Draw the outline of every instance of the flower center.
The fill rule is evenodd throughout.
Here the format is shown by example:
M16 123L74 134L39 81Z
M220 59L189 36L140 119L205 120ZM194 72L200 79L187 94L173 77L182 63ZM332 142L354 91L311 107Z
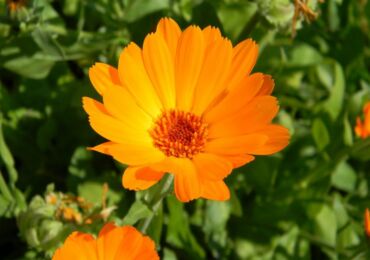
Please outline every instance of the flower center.
M165 155L183 158L191 158L196 154L203 151L206 141L208 133L208 126L201 117L195 115L189 112L172 110L163 112L161 116L156 121L153 128L149 132L152 138L153 138L154 146L161 150Z

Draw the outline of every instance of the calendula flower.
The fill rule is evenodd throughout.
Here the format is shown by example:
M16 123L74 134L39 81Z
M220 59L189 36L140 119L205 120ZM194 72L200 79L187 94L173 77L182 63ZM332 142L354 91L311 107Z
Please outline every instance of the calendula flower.
M362 121L360 117L357 117L356 122L355 131L356 135L364 139L370 136L370 102L367 102L364 106L363 110L364 116L364 121Z
M7 0L6 2L9 10L10 12L14 12L25 6L27 2L27 0Z
M364 216L364 227L365 233L367 237L370 237L370 210L367 208L366 208Z
M74 232L67 238L62 247L57 249L52 259L57 260L85 259L94 260L118 260L125 259L129 260L134 259L146 259L150 260L155 259L160 259L156 251L154 242L148 237L143 235L132 226L117 227L113 224L109 223L102 228L96 240L92 235L78 232Z
M278 152L288 144L289 134L287 128L271 123L279 109L277 99L271 95L275 83L270 76L259 73L250 74L256 62L258 51L257 44L249 38L233 47L229 40L221 36L220 30L209 26L202 30L196 26L190 26L182 31L174 20L165 17L159 21L155 32L150 34L145 38L142 49L134 43L130 43L122 52L119 59L118 69L106 64L98 63L89 70L89 76L94 87L102 97L103 103L87 97L83 97L83 106L89 117L90 124L94 130L109 141L92 148L91 149L111 156L122 163L129 166L124 172L122 180L124 188L135 190L146 189L158 182L166 172L174 175L174 188L177 198L184 202L201 197L214 200L227 200L231 194L223 180L233 169L252 161L255 155L268 155Z

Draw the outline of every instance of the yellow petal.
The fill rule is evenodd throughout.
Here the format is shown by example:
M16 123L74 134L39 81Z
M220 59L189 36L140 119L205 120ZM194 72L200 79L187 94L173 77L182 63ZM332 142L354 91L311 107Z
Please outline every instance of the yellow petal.
M135 43L130 43L122 52L120 56L118 70L120 79L122 83L128 90L140 107L154 118L157 118L160 114L163 107L147 73L143 63L141 50Z
M208 153L198 153L193 159L193 161L196 167L197 171L203 178L204 179L208 180L217 181L223 180L226 176L230 174L232 170L232 163L224 158L223 157Z
M89 70L89 77L94 87L99 94L102 95L104 94L106 88L111 85L121 85L121 83L119 79L118 72L116 69L107 64L101 63L95 63Z
M233 54L233 58L229 77L228 82L229 89L232 89L237 86L241 79L245 76L249 75L253 68L256 62L258 54L258 48L255 42L250 39L248 39L241 42L234 47Z
M147 189L158 182L163 176L164 174L163 172L159 172L152 169L146 166L142 167L128 167L125 171L122 178L122 183L124 188L132 190L143 190Z
M230 192L227 186L224 182L225 181L204 181L203 184L203 189L201 197L203 198L220 201L224 201L229 199L230 197Z
M204 58L203 64L196 87L194 95L193 112L198 115L202 114L215 98L219 96L221 92L225 90L227 85L226 80L227 76L229 75L229 71L231 63L232 49L232 45L230 41L225 39L220 38L220 39L215 41L207 47Z
M118 119L128 127L136 130L134 131L141 132L144 136L148 137L148 131L152 126L153 120L144 110L139 107L133 98L126 89L118 86L112 86L107 89L103 98L104 105L108 112L113 116Z
M160 34L150 34L144 39L143 50L143 59L145 67L154 87L160 98L165 109L171 109L175 108L176 102L175 86L174 71L174 62L172 58L166 43Z
M202 67L205 46L202 32L199 27L194 26L190 26L184 31L180 37L177 49L175 65L176 84L177 106L178 110L190 111L193 101L194 90L197 83L198 77Z
M162 35L163 38L167 44L169 50L171 54L172 60L175 60L176 52L177 48L178 40L181 34L181 30L177 23L172 19L170 18L161 18L157 26L156 32Z
M143 132L138 132L137 129L128 127L124 123L113 117L107 112L102 104L90 98L84 97L83 100L83 107L89 116L90 125L96 132L105 138L109 140L113 141L117 143L137 143L137 142L150 144L151 140L149 134L143 134Z

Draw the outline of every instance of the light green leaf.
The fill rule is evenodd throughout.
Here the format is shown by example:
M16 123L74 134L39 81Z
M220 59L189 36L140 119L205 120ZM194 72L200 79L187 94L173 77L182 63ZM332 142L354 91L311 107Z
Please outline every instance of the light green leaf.
M312 134L315 142L317 146L320 151L324 150L324 149L330 142L330 137L327 128L324 123L320 118L316 118L313 122L312 127Z
M124 10L124 19L128 22L134 22L147 15L151 13L153 13L157 11L169 8L169 0L128 0L126 8Z
M355 172L351 166L347 163L347 162L343 161L342 162L338 164L338 165L333 172L331 181L333 186L337 188L345 191L350 192L355 190L357 180L357 176Z
M6 61L3 65L3 67L20 75L28 78L35 79L42 79L46 77L48 75L54 64L54 61L53 61L42 59L35 58L34 56L22 56Z
M325 110L328 112L334 122L337 119L342 109L344 99L345 87L345 79L343 70L340 64L335 61L333 61L333 84L330 90L330 95L326 102L324 104Z
M129 210L125 217L123 219L123 224L126 225L133 225L137 223L140 220L147 217L152 213L148 206L141 201L140 200L136 200L132 205Z

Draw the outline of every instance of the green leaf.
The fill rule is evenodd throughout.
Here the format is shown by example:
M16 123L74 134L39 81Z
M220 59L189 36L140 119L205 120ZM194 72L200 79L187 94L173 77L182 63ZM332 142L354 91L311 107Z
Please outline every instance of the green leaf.
M36 58L35 56L19 56L19 57L6 61L3 65L3 67L20 75L28 78L35 79L42 79L47 76L54 65L54 61Z
M188 216L184 208L184 204L180 202L173 196L166 197L167 205L169 210L168 221L168 226L166 238L167 243L171 244L173 246L180 248L184 250L188 253L188 259L204 259L205 253L201 246L198 243L191 231L190 228Z
M346 114L343 119L344 130L343 134L343 138L344 144L348 146L352 146L353 144L353 128L348 118L348 115Z
M123 219L123 224L126 225L133 225L137 223L138 221L151 215L152 213L148 206L143 203L142 201L138 200L131 205L131 206L128 212L124 218Z
M330 142L330 137L327 128L324 123L320 118L316 118L313 122L312 127L312 134L315 142L317 146L320 151L324 150L324 149Z
M9 180L11 184L11 185L15 185L16 182L18 178L18 174L15 168L14 164L14 160L12 155L8 147L5 142L2 129L3 118L1 113L0 115L0 157L4 163L8 172L9 176Z
M327 205L323 205L318 213L315 218L315 234L323 241L329 244L330 245L335 246L336 242L336 236L337 226L336 217L334 212L332 208Z
M257 11L257 7L255 3L247 2L248 1L242 2L236 2L228 3L223 2L217 9L217 15L221 22L224 30L227 35L232 39L237 39L245 26L248 26L248 22L252 20Z
M289 67L303 67L315 65L321 62L322 61L322 57L321 55L316 49L309 45L304 43L298 43L293 46L290 52L289 57L290 55L289 63L287 63L288 68Z
M342 67L338 62L334 61L332 61L333 71L333 84L330 90L330 95L326 102L324 104L325 110L328 112L334 122L337 119L342 109L344 99L345 87L345 80L344 73Z
M134 22L147 15L156 12L160 10L167 9L169 8L169 0L128 0L127 3L126 7L124 10L124 20L128 22Z
M351 166L347 163L347 162L343 161L342 162L338 164L338 165L333 172L331 181L333 186L339 189L349 192L351 192L355 190L357 180L357 176L355 172Z

